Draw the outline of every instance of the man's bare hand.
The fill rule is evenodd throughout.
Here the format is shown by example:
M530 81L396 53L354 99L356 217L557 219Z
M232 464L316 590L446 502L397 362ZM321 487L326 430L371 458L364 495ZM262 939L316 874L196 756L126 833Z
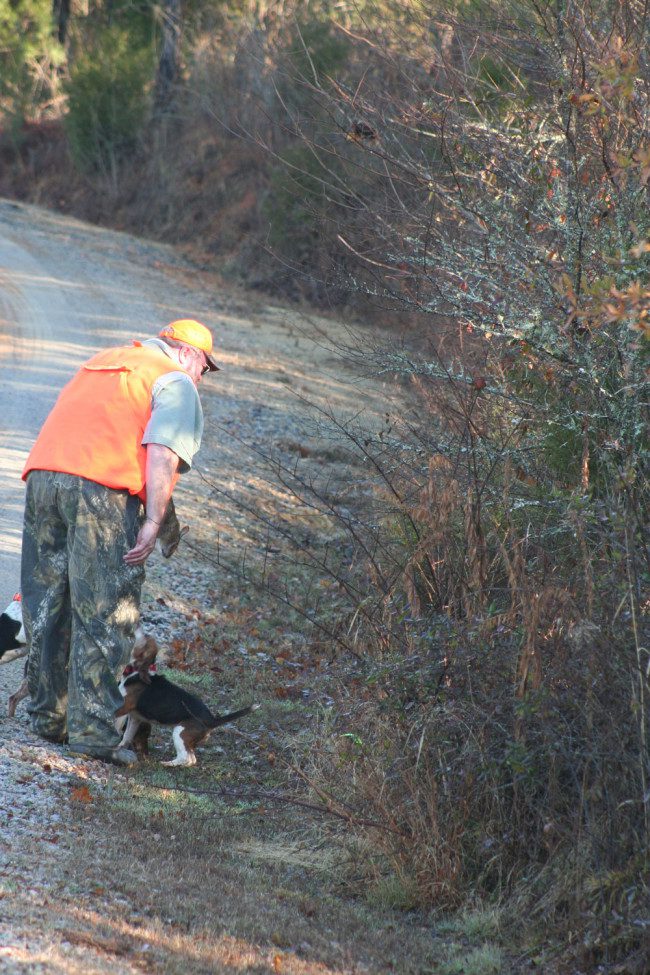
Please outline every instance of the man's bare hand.
M125 554L123 558L124 562L130 565L139 565L143 564L155 548L158 531L158 526L150 520L146 520L143 524L138 534L135 545L132 549Z
M125 564L134 565L142 565L154 549L159 529L164 519L168 502L171 496L174 483L174 476L178 468L179 458L172 450L164 445L153 443L146 446L146 507L147 517L138 534L135 545L124 557Z

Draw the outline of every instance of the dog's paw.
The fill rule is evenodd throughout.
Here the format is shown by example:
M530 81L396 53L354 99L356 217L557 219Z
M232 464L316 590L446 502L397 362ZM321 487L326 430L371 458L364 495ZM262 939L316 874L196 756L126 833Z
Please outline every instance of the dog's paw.
M196 765L196 756L192 755L188 755L187 757L178 758L178 757L172 760L160 762L162 765L168 767L190 767Z

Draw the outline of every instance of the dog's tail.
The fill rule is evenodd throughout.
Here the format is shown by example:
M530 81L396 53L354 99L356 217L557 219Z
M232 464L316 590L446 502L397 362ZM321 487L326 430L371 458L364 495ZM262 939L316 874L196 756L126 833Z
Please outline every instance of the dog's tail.
M210 728L212 729L227 723L231 722L252 712L260 708L260 704L252 704L241 709L221 715L213 715L210 724Z

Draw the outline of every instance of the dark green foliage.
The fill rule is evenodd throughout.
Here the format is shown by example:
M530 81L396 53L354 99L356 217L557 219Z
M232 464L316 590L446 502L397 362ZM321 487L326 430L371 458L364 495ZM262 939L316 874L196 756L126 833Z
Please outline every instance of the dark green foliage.
M105 32L115 31L128 33L128 41L130 49L135 52L154 43L158 33L156 4L146 0L113 0L109 3L99 4L90 8L87 16L76 20L75 25L76 29L73 41L73 54L72 61L76 60L77 51L87 51L89 47L101 46L106 37Z
M325 203L325 189L327 174L320 160L307 147L297 146L284 151L281 163L271 171L269 190L263 205L263 214L269 222L269 243L279 253L288 253L300 264L309 258L317 241Z
M287 53L289 63L301 85L305 79L324 81L330 76L334 76L343 67L350 52L350 45L345 36L335 29L327 17L327 9L320 6L307 13L301 13L295 24Z
M0 0L0 118L8 119L13 126L17 126L51 96L57 67L63 61L63 53L52 32L52 6L49 0Z
M101 33L92 49L77 57L67 86L68 98L68 111L66 125L71 151L76 164L83 170L115 174L118 163L134 150L149 110L151 80L153 75L153 57L151 48L133 48L130 33L113 27Z

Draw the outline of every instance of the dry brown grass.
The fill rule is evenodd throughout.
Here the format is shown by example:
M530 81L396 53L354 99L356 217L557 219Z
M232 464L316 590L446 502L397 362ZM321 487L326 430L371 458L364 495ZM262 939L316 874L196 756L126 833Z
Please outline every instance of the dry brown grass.
M146 959L152 970L168 973L222 971L304 973L308 975L358 971L420 972L434 966L449 945L449 938L436 942L427 926L339 894L338 869L328 854L318 850L318 832L307 829L300 816L251 803L226 806L214 797L190 795L146 784L147 773L137 775L143 785L116 789L110 799L96 797L93 803L77 807L75 815L81 819L83 840L72 849L70 868L81 907L70 910L68 924L74 923L76 942L133 959Z

